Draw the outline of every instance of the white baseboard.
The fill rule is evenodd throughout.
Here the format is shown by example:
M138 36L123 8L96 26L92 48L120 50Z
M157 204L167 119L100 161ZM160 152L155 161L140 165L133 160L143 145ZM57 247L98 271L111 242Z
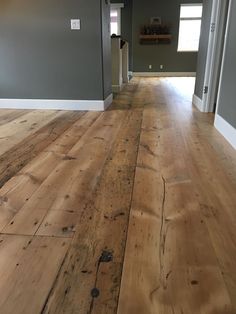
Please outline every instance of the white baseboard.
M111 94L104 100L64 100L42 99L0 99L0 108L9 109L42 109L59 110L92 111L104 111L112 103L113 99L113 95Z
M105 110L112 104L113 100L113 94L110 94L104 101L104 110Z
M233 147L235 150L236 148L236 129L232 126L225 120L219 115L217 113L215 116L215 120L214 124L216 128L226 139Z
M128 75L131 76L133 76L133 71L128 71Z
M194 94L192 100L192 101L194 105L199 111L204 112L203 102L199 97Z
M194 77L196 76L196 72L133 72L133 76L136 77Z

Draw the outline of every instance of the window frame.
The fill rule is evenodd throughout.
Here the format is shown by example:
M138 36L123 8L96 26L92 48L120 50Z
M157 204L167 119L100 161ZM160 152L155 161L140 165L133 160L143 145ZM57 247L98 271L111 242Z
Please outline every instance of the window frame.
M203 4L201 3L183 3L185 4L180 4L179 22L178 42L177 47L177 52L180 53L195 53L199 51L199 46L197 50L179 50L180 30L180 27L181 21L201 21L202 23L202 16L200 17L181 17L181 9L182 7L193 6L199 6L203 7ZM200 37L199 38L200 40Z

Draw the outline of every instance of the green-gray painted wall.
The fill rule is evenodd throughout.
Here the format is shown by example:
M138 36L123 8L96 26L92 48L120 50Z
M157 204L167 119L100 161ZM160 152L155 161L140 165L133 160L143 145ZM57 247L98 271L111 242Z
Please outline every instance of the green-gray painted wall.
M187 3L200 3L203 1L189 0L149 0L145 1L141 0L133 0L133 71L138 72L146 72L150 71L148 66L152 65L152 72L160 72L160 65L164 65L164 69L161 71L168 72L196 72L197 57L197 53L187 52L177 52L180 9L180 4ZM152 16L160 16L163 22L171 24L171 31L173 39L170 45L140 45L139 40L140 26L149 22Z
M102 74L103 79L104 97L105 100L112 92L112 78L111 57L111 47L110 26L110 5L107 5L105 0L101 0L102 20L102 54L103 52L102 58L103 76Z
M103 85L103 73L108 72L109 62L104 65L103 54L103 49L106 44L102 40L101 2L106 0L42 0L38 1L26 0L2 0L0 6L0 98L47 99L102 100L109 93L110 75L106 74L106 86ZM70 31L70 20L74 18L81 18L81 31Z

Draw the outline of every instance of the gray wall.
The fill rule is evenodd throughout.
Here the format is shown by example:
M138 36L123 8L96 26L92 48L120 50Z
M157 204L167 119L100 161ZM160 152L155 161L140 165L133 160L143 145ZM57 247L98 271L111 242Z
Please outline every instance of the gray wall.
M199 46L199 50L197 64L197 69L195 89L195 95L202 99L203 93L205 74L206 63L209 38L210 27L211 19L212 4L212 0L203 0L203 13L201 31L200 41Z
M111 59L111 47L110 26L110 6L105 3L105 0L101 0L102 14L102 42L103 54L102 58L103 72L103 77L104 95L104 99L106 99L112 92L112 83L111 85L112 80Z
M197 53L185 52L178 53L177 51L179 24L180 8L180 4L201 2L203 1L189 0L151 0L147 1L141 0L133 0L133 70L137 72L146 72L150 71L147 67L151 64L153 67L151 71L156 72L160 72L160 64L164 65L163 72L196 72ZM171 32L173 36L172 44L167 45L140 45L139 40L140 27L144 24L148 24L152 16L160 16L164 22L171 24Z
M218 114L223 118L236 129L236 86L235 82L236 64L236 5L236 1L232 1L231 15L230 16L229 21L228 36L226 41L226 45L225 56L223 64L222 77L218 105Z
M38 1L26 0L2 0L0 6L0 98L62 99L99 100L104 99L104 91L102 75L106 73L106 81L105 94L108 94L109 77L107 70L109 63L103 66L101 12L101 0L42 0ZM70 31L70 18L81 18L81 31Z

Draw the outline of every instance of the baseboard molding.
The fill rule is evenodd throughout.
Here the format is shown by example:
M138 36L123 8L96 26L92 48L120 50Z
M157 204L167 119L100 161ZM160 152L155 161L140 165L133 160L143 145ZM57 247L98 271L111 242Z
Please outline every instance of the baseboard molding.
M236 151L236 129L232 126L225 120L219 115L217 114L216 113L215 120L214 124L216 128L225 138L233 147Z
M128 75L131 76L133 76L133 71L128 71Z
M110 94L104 101L104 110L105 110L112 104L113 100L113 94Z
M204 112L203 102L199 97L194 94L192 100L192 101L194 105L199 111Z
M40 99L0 99L0 109L40 109L44 110L48 109L53 110L64 110L87 111L104 111L112 103L113 99L113 95L111 94L104 100L62 100Z
M194 77L196 76L196 72L133 72L133 76L136 77Z

